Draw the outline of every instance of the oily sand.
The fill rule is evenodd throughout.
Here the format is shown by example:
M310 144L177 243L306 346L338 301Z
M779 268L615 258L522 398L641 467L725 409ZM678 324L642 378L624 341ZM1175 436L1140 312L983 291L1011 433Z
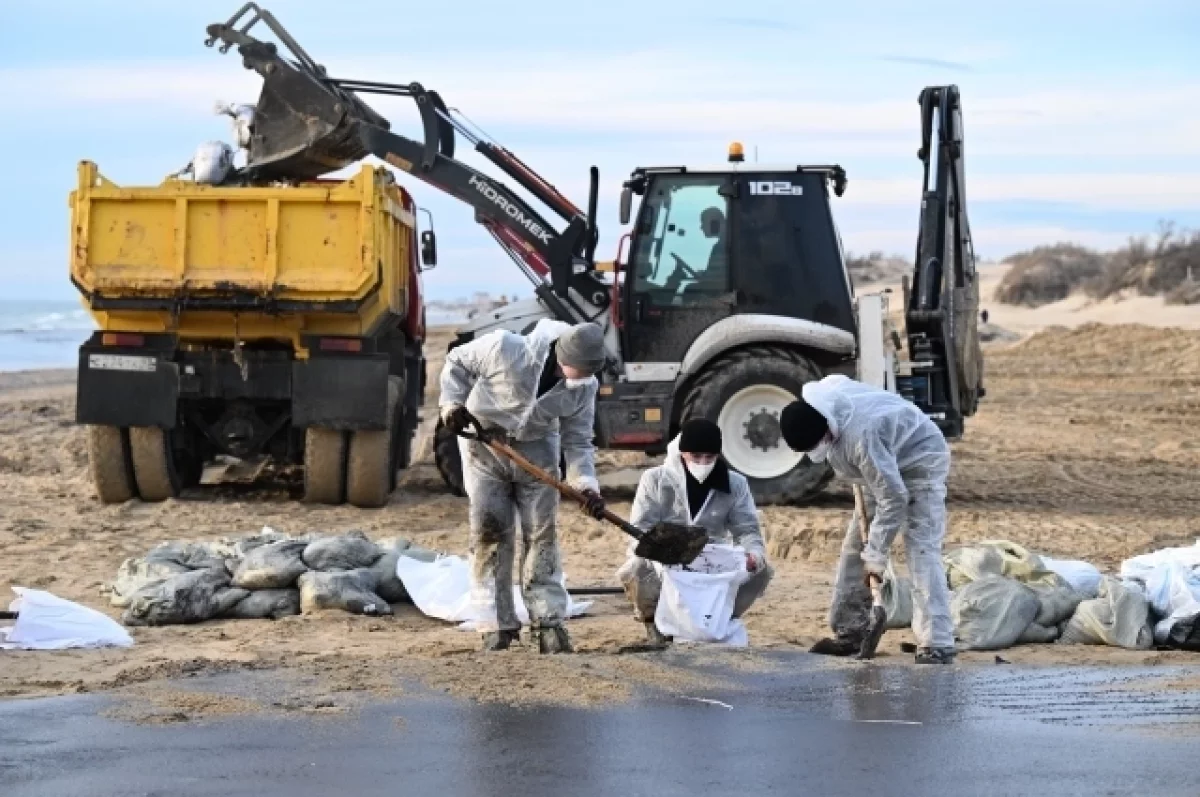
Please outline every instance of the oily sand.
M791 544L787 557L775 560L776 581L746 619L753 647L747 651L680 649L664 653L628 653L621 650L642 640L642 631L619 596L603 596L571 628L579 656L541 657L524 646L496 655L477 653L478 638L399 605L395 618L354 617L339 613L264 621L219 621L194 626L131 629L137 645L127 650L0 653L0 697L114 690L129 695L134 718L166 722L210 714L239 713L250 707L320 713L350 705L354 697L398 694L411 682L477 700L598 705L625 699L642 685L695 696L714 683L706 663L739 669L769 667L759 650L806 648L822 635L834 561L852 504L848 491L835 486L812 507L763 509L769 538ZM949 544L1006 538L1055 557L1084 558L1110 570L1127 556L1170 545L1190 545L1200 531L1200 331L1088 324L1044 329L1021 343L987 349L987 399L955 450L949 497ZM119 616L99 592L123 560L166 540L201 540L259 530L264 525L295 533L361 529L374 537L406 536L425 546L465 554L467 545L467 503L445 492L423 444L421 461L404 475L401 488L383 510L309 506L289 499L286 487L196 489L177 501L103 506L95 499L88 479L84 435L73 423L73 373L0 374L0 602L11 585L37 587ZM564 506L560 526L569 585L611 585L627 545L624 536ZM1143 665L1200 663L1194 654L1040 645L1005 650L1004 658L1018 665L1069 664ZM264 700L206 697L178 691L178 683L187 676L237 670L271 673L285 694ZM600 456L601 472L643 467L653 461L639 454L605 452ZM898 648L911 634L892 631L883 640L880 658L898 664L912 661ZM445 350L450 330L437 330L427 348L435 357ZM630 495L618 491L608 496L618 514L628 512ZM964 664L993 662L993 653L962 654ZM439 361L430 362L430 402L435 401Z

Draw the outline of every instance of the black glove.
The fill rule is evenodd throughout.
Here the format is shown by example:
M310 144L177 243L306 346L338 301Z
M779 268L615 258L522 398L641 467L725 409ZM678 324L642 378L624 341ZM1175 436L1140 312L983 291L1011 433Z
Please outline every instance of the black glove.
M599 493L591 490L586 490L582 491L587 500L582 509L585 513L598 520L602 519L605 506L605 501Z
M473 417L466 407L461 405L456 407L444 417L444 423L446 428L452 433L456 435L460 435L471 426Z

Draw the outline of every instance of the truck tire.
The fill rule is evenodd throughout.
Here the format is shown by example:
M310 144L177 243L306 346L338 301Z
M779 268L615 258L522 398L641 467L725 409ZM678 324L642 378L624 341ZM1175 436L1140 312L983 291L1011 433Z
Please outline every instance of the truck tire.
M396 418L400 396L398 380L389 379L387 412L388 429L376 431L358 430L350 434L346 471L346 494L348 503L361 508L378 508L387 504L394 482L395 469L393 456L395 437L398 433Z
M344 501L347 444L345 432L315 427L309 427L305 432L304 479L304 499L309 503L338 504Z
M164 430L156 427L131 427L129 431L130 451L137 491L143 501L156 502L177 496L180 491L180 482L172 456L170 435Z
M461 453L459 448L457 436L449 432L445 427L443 422L439 417L434 435L434 456L437 469L452 494L459 497L466 496L463 479Z
M136 496L127 432L119 427L91 425L87 427L87 447L90 473L99 500L106 504L124 503Z
M722 427L723 456L733 468L747 477L756 503L760 505L791 504L805 502L820 492L833 476L828 464L815 464L788 448L781 435L778 419L783 407L800 396L803 384L822 378L821 370L810 360L792 349L774 346L753 346L731 352L706 366L689 388L680 415L680 422L697 417L710 419Z

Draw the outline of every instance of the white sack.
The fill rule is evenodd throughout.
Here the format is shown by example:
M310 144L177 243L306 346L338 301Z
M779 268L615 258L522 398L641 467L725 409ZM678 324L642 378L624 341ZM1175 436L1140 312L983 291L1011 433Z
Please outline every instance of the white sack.
M89 648L113 646L124 647L132 646L134 640L120 624L100 612L40 590L13 586L13 590L18 596L9 609L20 614L11 629L0 629L0 649L54 650L72 648Z
M1078 560L1060 560L1042 556L1041 559L1044 566L1061 577L1069 583L1075 591L1079 593L1086 599L1091 599L1097 596L1102 575L1099 569L1087 562Z
M665 566L655 562L655 567L663 580L654 620L656 627L664 634L682 642L707 642L743 647L749 643L744 623L731 617L738 590L751 577L746 568L746 555L743 547L709 543L694 561L686 566Z
M476 624L488 619L473 615L470 599L470 566L465 558L454 555L438 556L434 561L428 562L402 554L397 560L396 573L413 603L426 616L458 623L461 630L476 630ZM516 612L520 623L527 625L530 620L519 585L513 585ZM576 602L568 596L567 618L583 615L592 605L592 601Z

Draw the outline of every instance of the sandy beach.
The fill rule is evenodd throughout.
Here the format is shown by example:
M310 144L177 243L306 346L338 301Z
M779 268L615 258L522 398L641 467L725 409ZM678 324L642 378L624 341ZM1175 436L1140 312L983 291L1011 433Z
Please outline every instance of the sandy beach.
M1056 557L1085 559L1112 570L1126 557L1166 546L1192 544L1200 534L1200 330L1090 324L1089 312L1039 312L1041 325L1066 323L1075 328L1024 324L1021 311L988 303L993 322L1030 336L1018 343L988 346L986 361L987 398L953 451L948 545L1003 538ZM148 695L165 678L233 669L273 669L315 706L323 695L391 693L408 677L466 697L513 702L534 700L596 705L626 698L640 684L687 691L705 680L682 653L620 655L643 636L622 598L602 595L588 614L570 625L580 655L543 658L524 646L502 654L479 654L477 637L398 605L395 618L354 617L341 613L262 621L217 621L196 626L131 629L137 644L128 650L0 653L0 698L116 689ZM256 531L265 525L291 533L363 530L375 538L403 535L425 546L465 555L467 544L467 501L446 493L428 455L407 471L389 505L380 510L310 506L290 499L280 486L248 489L198 488L165 503L104 506L95 499L88 477L83 431L73 423L74 373L65 370L0 374L0 602L14 585L40 588L119 616L100 591L124 560L166 540L201 540ZM833 564L852 505L848 490L835 486L811 507L763 509L768 536L793 540L788 557L774 562L777 580L746 618L752 647L741 651L703 650L693 654L747 667L763 666L758 649L805 648L824 635ZM559 519L569 585L612 585L626 546L625 537L564 506ZM1016 665L1077 664L1141 665L1200 663L1195 653L1122 651L1114 648L1042 645L1008 649L1003 656ZM601 472L644 467L654 461L639 454L605 453L600 456ZM898 664L912 661L898 646L912 635L892 630L884 639L880 656ZM450 331L442 328L426 344L433 356L444 352ZM627 513L631 494L617 491L608 496L617 513ZM964 666L991 664L992 653L961 654ZM435 402L439 361L431 361L429 402ZM1196 328L1200 311L1158 306L1161 312L1185 311Z

